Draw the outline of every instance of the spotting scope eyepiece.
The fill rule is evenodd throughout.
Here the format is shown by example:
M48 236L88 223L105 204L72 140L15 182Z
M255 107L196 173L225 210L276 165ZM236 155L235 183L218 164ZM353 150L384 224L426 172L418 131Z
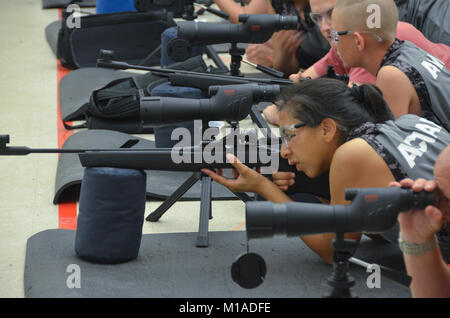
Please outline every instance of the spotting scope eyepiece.
M382 233L392 228L396 224L398 213L416 209L424 209L427 205L434 205L434 193L424 192L415 192L411 189L395 188L388 188L346 189L346 199L353 201L348 205L332 205L292 202L281 204L277 204L269 202L247 202L246 207L246 219L247 235L249 239L269 237L276 235L294 236L327 233L344 233L351 232Z
M270 39L273 33L283 30L297 29L299 19L295 16L281 16L277 14L257 14L253 15L239 15L240 24L209 23L205 22L187 21L181 21L177 23L178 38L183 39L190 45L206 45L226 43L263 43Z
M266 85L251 83L249 84L219 86L211 86L208 93L213 96L208 99L192 99L168 97L145 97L140 99L141 108L141 121L144 128L154 127L193 120L216 121L214 120L229 121L239 121L244 119L250 114L252 106L256 103L263 101L275 101L280 93L280 85Z

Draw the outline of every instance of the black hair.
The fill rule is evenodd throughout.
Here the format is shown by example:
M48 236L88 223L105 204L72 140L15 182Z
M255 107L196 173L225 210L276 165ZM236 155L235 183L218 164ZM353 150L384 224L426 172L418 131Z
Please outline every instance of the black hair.
M343 133L344 140L349 131L367 122L381 123L394 118L378 87L370 84L366 84L359 86L349 87L342 81L334 79L324 78L319 78L312 80L302 80L297 84L289 86L282 91L281 98L277 104L280 110L288 111L291 115L312 127L318 126L324 119L330 118L337 122L338 127Z

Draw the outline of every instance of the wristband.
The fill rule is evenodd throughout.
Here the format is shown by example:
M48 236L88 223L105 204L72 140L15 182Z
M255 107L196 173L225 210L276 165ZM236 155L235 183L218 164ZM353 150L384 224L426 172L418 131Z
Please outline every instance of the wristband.
M422 244L406 243L399 235L399 237L398 241L400 250L405 254L410 255L422 255L434 249L437 244L436 239L434 236L433 240Z

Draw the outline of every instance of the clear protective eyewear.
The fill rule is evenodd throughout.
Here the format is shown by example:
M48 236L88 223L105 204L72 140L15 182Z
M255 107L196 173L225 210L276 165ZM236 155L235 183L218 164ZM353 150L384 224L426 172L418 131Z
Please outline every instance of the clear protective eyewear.
M303 123L305 122L301 123L280 127L280 136L282 140L286 147L289 147L289 144L291 141L296 135L295 130L302 127L307 125L307 123Z
M341 36L354 34L356 32L365 33L370 35L374 37L376 41L381 42L383 41L383 39L375 33L367 31L335 31L334 29L330 29L330 35L331 39L334 43L338 43Z
M332 12L333 12L334 7L331 8L323 12L310 12L310 17L313 21L315 23L319 26L323 23L324 19L325 20L330 23L331 23Z

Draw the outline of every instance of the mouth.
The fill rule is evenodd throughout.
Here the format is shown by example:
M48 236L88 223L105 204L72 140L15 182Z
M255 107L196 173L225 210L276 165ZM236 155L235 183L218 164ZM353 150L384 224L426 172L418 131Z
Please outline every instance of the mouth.
M289 160L288 163L289 161L289 165L294 166L295 166L297 171L301 171L302 167L301 164L295 161L293 161Z

